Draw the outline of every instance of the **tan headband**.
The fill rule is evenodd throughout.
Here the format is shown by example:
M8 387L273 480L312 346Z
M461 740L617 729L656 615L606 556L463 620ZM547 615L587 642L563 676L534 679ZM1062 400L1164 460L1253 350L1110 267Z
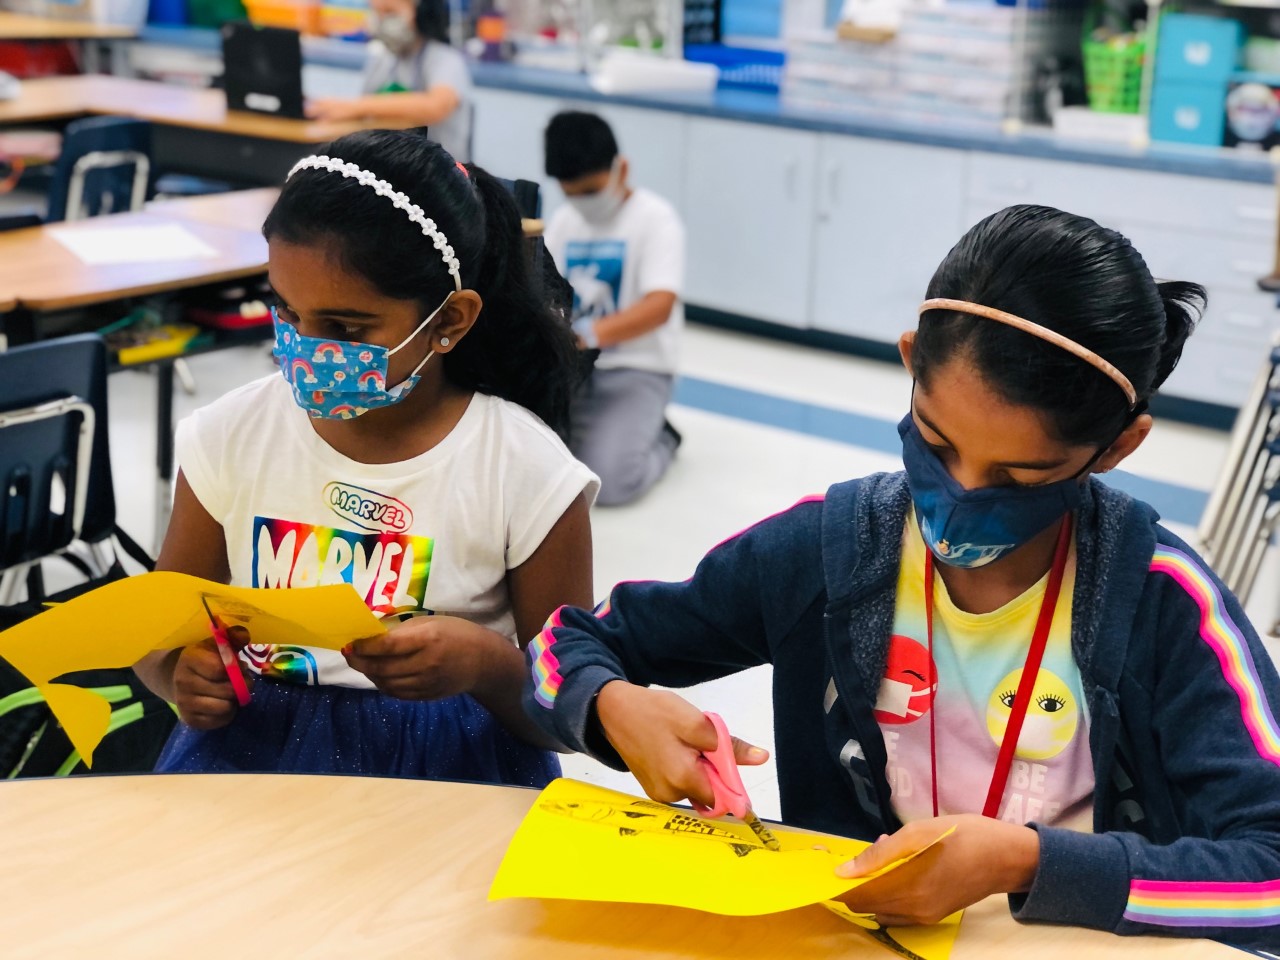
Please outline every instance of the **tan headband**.
M1115 382L1125 394L1131 411L1137 406L1137 395L1132 383L1120 370L1097 354L1074 341L1050 329L1012 314L971 302L942 298L937 298L924 301L919 308L920 315L932 310L948 310L982 317L1011 326L1057 346L1091 365Z

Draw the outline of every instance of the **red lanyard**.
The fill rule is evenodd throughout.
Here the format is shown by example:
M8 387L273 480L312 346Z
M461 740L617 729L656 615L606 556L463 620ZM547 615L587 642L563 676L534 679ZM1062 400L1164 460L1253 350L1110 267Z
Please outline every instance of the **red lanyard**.
M1016 746L1024 721L1048 639L1069 553L1073 523L1069 514L1061 524L1052 566L1028 653L993 773L983 811L984 816L995 819L1006 786ZM934 569L932 551L926 549L925 568L925 603L929 661L933 675L934 695L933 704L929 710L933 817L939 817L935 720L938 689L938 680L933 649Z

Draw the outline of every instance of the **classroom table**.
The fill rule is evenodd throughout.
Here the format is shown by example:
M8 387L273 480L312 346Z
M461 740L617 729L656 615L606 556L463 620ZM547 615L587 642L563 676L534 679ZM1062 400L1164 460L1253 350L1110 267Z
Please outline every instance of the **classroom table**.
M0 341L27 342L50 334L43 326L49 315L90 306L258 276L266 272L267 246L260 232L261 217L241 227L233 226L243 201L235 193L199 198L204 218L166 214L164 204L153 204L146 210L0 233ZM87 265L55 238L55 232L83 233L139 226L166 226L178 224L215 251L212 258ZM156 522L157 545L169 517L173 451L173 357L157 363L156 463L157 467Z
M265 272L266 244L255 227L240 229L210 222L167 216L154 206L145 211L119 214L69 223L33 227L0 233L0 291L13 296L28 312L45 313L242 278ZM55 238L55 233L83 233L141 226L169 226L177 223L214 250L213 258L102 264L86 264Z
M259 231L279 195L279 187L264 187L181 199L167 199L155 201L148 205L148 210L176 220L191 221L255 231Z
M472 960L723 957L888 960L892 955L819 906L761 918L732 918L658 906L531 900L486 901L486 893L510 838L537 794L529 789L377 778L223 774L219 775L152 775L11 781L0 784L5 829L0 832L0 900L5 905L5 957L91 956L423 956ZM1001 896L970 907L952 957L956 960L1033 957L1037 960L1102 960L1140 956L1154 960L1212 960L1246 955L1211 942L1124 938L1080 929L1016 924Z
M0 41L51 40L124 40L137 38L139 32L137 28L114 24L107 24L86 20L44 17L6 11L0 11Z
M279 195L279 188L268 187L183 199L173 199L154 202L147 208L175 219L193 220L247 229L259 229ZM542 219L522 219L523 234L527 240L540 237L545 229Z
M79 42L82 52L82 65L86 72L95 73L100 69L99 43L117 43L137 38L138 28L120 25L98 23L90 20L46 17L4 11L0 11L0 41L57 41L62 40Z
M84 116L105 115L129 116L153 123L152 160L157 168L219 178L245 184L278 184L297 160L324 142L359 130L413 125L381 120L326 122L280 118L258 113L227 110L224 91L120 77L99 75L40 78L23 81L18 98L0 102L0 125L28 124L69 120Z

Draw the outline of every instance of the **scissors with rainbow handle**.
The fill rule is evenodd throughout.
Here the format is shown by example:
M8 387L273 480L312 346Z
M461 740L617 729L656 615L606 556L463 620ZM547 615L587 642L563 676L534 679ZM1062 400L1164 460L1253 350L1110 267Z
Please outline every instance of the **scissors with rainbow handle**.
M754 832L765 847L774 851L781 851L781 846L778 840L752 811L748 796L740 776L734 755L732 739L725 723L718 714L706 711L705 716L711 721L717 733L717 746L712 752L702 752L698 761L704 765L713 790L713 807L708 808L694 801L694 808L700 815L712 818L730 814L743 821Z

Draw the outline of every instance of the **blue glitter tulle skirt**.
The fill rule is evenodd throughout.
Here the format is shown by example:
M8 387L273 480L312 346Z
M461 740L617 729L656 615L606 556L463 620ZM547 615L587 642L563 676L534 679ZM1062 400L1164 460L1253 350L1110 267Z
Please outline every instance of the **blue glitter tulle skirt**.
M253 688L252 702L225 728L202 732L179 723L156 764L157 773L244 772L323 773L459 780L542 787L561 774L556 754L524 743L508 732L489 711L467 695L436 701L405 701L371 690L334 686L309 686L261 680Z

